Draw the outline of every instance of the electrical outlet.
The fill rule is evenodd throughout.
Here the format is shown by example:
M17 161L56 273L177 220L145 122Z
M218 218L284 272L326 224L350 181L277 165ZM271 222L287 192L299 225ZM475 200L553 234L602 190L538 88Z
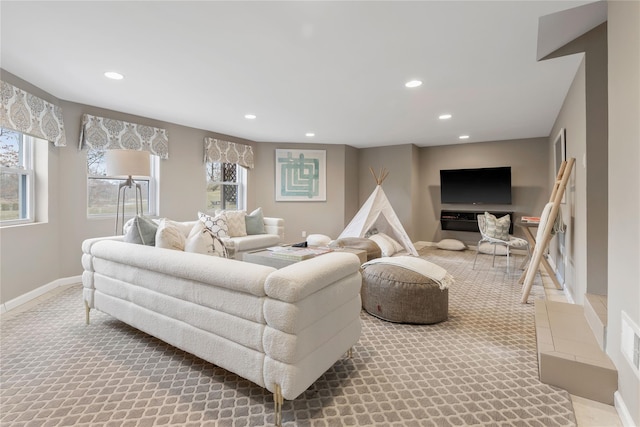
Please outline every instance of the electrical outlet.
M636 375L640 380L640 327L634 323L628 315L622 310L621 335L621 352L631 366Z
M301 233L301 237L305 238L307 237L307 233L306 231L302 231Z

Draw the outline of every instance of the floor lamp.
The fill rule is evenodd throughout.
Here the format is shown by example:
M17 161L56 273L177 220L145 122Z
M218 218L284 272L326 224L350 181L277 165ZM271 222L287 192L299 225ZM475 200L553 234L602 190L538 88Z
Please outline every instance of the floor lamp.
M118 225L121 209L122 215L122 226L119 232L123 232L125 213L125 198L127 189L131 189L135 185L136 211L136 215L143 214L141 185L133 180L132 176L150 176L150 159L148 151L143 151L119 149L105 151L106 173L109 177L125 179L125 181L119 185L116 212L115 234L119 234Z

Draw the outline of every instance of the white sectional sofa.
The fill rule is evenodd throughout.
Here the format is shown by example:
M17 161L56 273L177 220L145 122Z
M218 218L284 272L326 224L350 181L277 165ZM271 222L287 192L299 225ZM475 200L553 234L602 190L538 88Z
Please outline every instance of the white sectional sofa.
M237 260L123 242L121 237L87 239L82 244L83 292L88 324L90 309L97 309L170 344L245 378L274 393L276 424L280 423L282 399L295 399L358 342L361 330L359 315L361 307L360 295L361 279L359 258L354 254L339 252L326 254L277 270L273 268Z

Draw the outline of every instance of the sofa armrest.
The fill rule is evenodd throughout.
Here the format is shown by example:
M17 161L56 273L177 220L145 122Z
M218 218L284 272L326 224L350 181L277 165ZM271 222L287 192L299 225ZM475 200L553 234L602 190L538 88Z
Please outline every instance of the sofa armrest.
M284 219L275 217L264 217L265 232L268 234L276 234L280 236L282 242L284 240Z
M115 235L113 236L91 238L84 240L81 247L83 253L87 254L91 254L91 247L96 243L102 241L110 240L115 241L124 241L124 236L120 235Z
M265 292L269 297L290 303L295 303L320 290L337 282L346 277L359 274L360 260L355 254L343 252L331 252L304 261L298 262L273 272L265 280Z

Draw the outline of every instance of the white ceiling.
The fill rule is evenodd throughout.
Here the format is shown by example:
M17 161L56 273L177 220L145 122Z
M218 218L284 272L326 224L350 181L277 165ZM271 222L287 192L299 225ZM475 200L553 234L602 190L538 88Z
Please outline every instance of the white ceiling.
M472 142L548 136L580 62L580 54L537 63L538 17L585 4L589 1L373 1L365 2L259 1L140 1L79 1L4 1L0 1L1 35L0 67L61 99L91 105L257 141L346 144L357 147L409 144L423 146L461 143L457 136L468 133ZM110 81L102 75L111 69L126 75L123 81ZM418 78L425 83L416 89L404 88L405 81ZM437 119L444 112L454 115L448 122ZM256 114L256 120L244 119L246 113ZM314 138L305 137L306 132L315 132Z

